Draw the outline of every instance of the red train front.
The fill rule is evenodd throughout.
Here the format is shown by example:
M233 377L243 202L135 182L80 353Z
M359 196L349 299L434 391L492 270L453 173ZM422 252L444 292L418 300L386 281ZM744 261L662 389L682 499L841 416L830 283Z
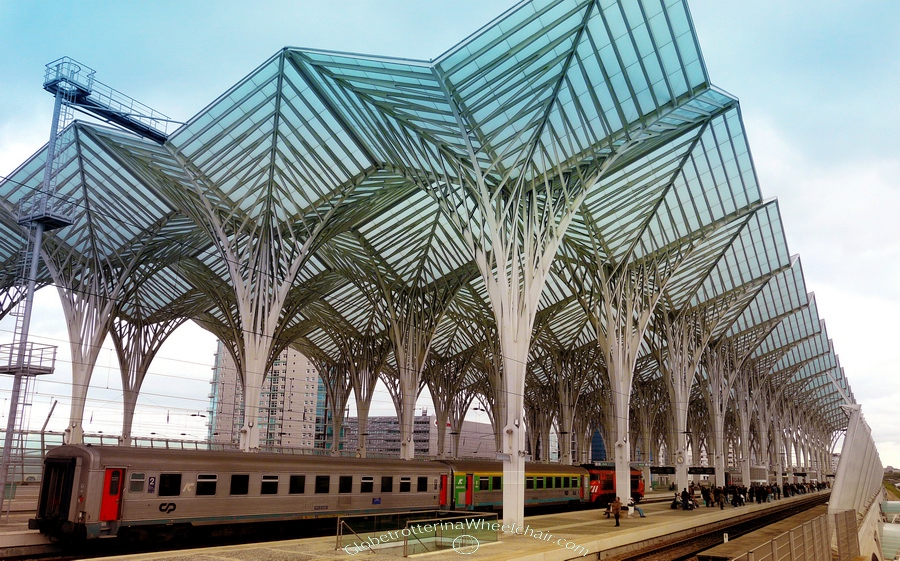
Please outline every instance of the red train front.
M590 505L604 507L614 500L616 495L615 486L615 468L611 466L598 466L586 464L582 466L589 472L590 478ZM643 499L645 491L645 485L641 471L635 469L631 469L631 494L636 503Z

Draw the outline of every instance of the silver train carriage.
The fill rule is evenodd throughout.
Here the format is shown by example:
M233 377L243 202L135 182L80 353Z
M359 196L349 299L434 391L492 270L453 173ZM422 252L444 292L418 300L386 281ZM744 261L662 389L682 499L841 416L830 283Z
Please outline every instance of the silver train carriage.
M420 510L496 510L502 507L502 466L501 462L364 459L325 456L217 451L195 451L106 446L65 445L51 450L46 456L36 516L29 521L29 527L56 538L75 540L127 535L140 538L174 527L210 526L330 518L345 515ZM524 482L526 507L547 504L579 505L589 500L588 472L581 467L546 464L527 464Z

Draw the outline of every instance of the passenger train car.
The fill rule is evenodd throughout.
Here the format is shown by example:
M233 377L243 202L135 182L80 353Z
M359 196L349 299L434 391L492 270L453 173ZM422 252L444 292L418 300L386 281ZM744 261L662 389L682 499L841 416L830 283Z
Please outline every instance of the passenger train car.
M414 461L214 451L191 451L105 446L65 445L50 451L45 459L37 513L28 526L56 538L83 539L118 536L136 538L198 526L226 526L252 523L334 518L344 515L420 510L494 510L502 508L502 462L462 461ZM525 507L555 504L573 507L601 501L601 494L593 492L592 478L601 476L584 467L528 463L525 475Z
M615 498L615 468L610 466L604 466L584 465L583 467L590 473L590 501L592 505L599 506L605 506L611 503ZM643 499L645 492L645 484L641 472L635 469L631 469L630 472L631 486L630 486L632 497L636 503Z

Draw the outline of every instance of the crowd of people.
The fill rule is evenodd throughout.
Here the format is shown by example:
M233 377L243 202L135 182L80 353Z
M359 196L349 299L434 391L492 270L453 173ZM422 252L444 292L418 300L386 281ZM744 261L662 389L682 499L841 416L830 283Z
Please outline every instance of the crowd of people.
M743 506L748 502L760 504L774 500L780 500L782 496L787 497L823 489L828 485L824 483L787 483L782 486L775 484L764 484L752 483L749 488L743 485L731 485L724 487L700 486L700 495L706 507L719 506L720 509L724 509L725 504L730 504L734 507ZM675 509L692 510L700 506L695 496L697 487L692 482L688 488L684 488L681 493L675 493L671 508Z
M681 493L676 492L671 505L672 509L694 510L701 507L696 497L698 492L705 506L709 508L718 507L723 510L726 504L730 504L734 507L743 506L749 502L764 503L801 494L810 493L830 487L825 483L785 483L785 485L752 483L750 487L732 484L724 487L720 486L695 485L692 481L689 486L683 489ZM615 501L608 505L605 514L607 518L611 517L615 519L616 526L620 526L620 516L623 511L628 512L629 518L632 512L636 512L641 518L645 517L643 510L635 504L634 500L630 498L627 505L623 504L618 496Z

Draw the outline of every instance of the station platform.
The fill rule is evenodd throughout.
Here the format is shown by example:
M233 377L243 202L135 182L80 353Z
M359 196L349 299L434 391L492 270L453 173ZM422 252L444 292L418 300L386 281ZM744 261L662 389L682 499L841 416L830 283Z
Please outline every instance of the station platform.
M670 493L647 495L651 502L655 496L659 501L640 505L646 514L645 518L622 516L618 528L613 518L606 518L602 510L583 510L525 517L525 529L520 529L521 534L499 534L499 541L491 543L468 543L458 550L451 549L411 556L435 561L460 559L460 555L481 561L560 561L570 559L606 559L611 552L636 544L673 534L692 532L697 528L783 506L791 502L809 499L810 493L759 505L753 504L735 508L728 505L722 510L717 507L701 507L691 511L670 509ZM369 561L395 561L403 558L401 551L347 547L337 550L335 536L318 538L292 539L259 543L104 557L104 561L233 561L237 559L244 561L345 561L358 556ZM0 547L24 532L0 526Z

